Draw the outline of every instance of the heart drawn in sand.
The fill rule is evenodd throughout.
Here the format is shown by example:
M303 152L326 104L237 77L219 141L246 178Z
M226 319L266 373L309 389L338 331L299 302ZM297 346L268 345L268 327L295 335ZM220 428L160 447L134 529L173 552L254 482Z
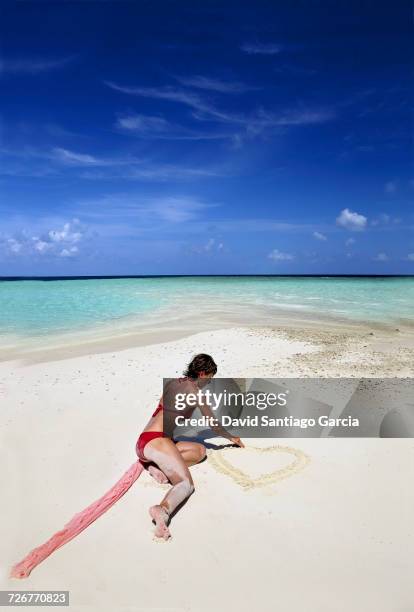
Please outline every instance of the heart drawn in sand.
M262 474L257 477L252 477L233 465L225 456L229 457L231 452L234 452L234 448L229 447L208 452L209 462L217 471L230 477L240 486L246 490L254 488L267 486L294 475L304 469L311 459L303 451L290 447L277 445L263 448L248 446L247 448L261 454L282 453L286 453L294 456L294 460L286 466L268 473Z

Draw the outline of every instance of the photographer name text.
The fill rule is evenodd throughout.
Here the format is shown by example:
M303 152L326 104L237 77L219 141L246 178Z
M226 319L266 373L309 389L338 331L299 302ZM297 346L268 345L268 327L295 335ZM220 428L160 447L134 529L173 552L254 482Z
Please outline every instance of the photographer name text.
M354 417L336 418L331 418L327 415L322 415L317 418L300 418L289 416L273 418L263 414L261 415L250 416L239 418L233 418L227 415L223 415L220 417L212 417L204 416L197 418L186 418L182 415L175 417L175 425L178 427L196 427L209 428L218 426L239 428L248 427L274 427L297 428L306 429L314 427L359 427L359 419Z

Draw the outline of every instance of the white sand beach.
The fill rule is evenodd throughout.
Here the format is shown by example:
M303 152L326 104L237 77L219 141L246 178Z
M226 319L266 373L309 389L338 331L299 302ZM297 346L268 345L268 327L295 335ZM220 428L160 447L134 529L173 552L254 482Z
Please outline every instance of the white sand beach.
M163 376L177 376L195 352L211 353L219 365L218 376L244 377L345 376L401 377L414 375L414 344L408 332L298 325L294 327L221 329L151 344L111 348L110 342L96 350L41 352L0 364L2 497L1 550L1 589L70 590L70 610L201 611L225 609L302 612L409 612L413 609L412 576L414 537L412 526L414 459L413 439L333 439L246 440L247 448L210 451L207 461L191 469L197 490L171 523L172 541L162 544L154 541L147 508L161 498L165 485L157 485L146 473L110 511L37 567L26 581L8 579L9 567L63 526L70 518L107 490L136 459L134 443L159 399ZM233 475L242 472L254 485L245 488ZM266 486L255 486L254 481L262 475L269 476ZM235 468L223 471L223 460ZM299 464L289 472L289 465L299 459Z

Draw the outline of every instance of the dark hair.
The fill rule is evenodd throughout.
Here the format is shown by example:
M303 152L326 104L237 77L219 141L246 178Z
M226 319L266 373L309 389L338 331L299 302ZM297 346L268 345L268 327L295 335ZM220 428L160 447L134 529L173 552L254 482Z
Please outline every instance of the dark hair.
M213 359L210 355L206 354L198 354L192 359L184 373L184 375L190 378L194 379L198 378L200 373L203 372L206 374L216 374L217 370L217 366Z

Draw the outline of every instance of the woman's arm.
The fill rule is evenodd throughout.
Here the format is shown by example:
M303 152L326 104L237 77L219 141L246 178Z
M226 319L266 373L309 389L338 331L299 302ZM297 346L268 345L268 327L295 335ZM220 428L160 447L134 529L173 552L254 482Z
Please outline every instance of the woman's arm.
M240 447L244 447L245 445L239 437L233 435L220 425L211 425L211 429L220 436L229 440L234 444ZM215 415L214 414L209 406L203 403L199 403L198 406L203 416L210 418L215 419Z

